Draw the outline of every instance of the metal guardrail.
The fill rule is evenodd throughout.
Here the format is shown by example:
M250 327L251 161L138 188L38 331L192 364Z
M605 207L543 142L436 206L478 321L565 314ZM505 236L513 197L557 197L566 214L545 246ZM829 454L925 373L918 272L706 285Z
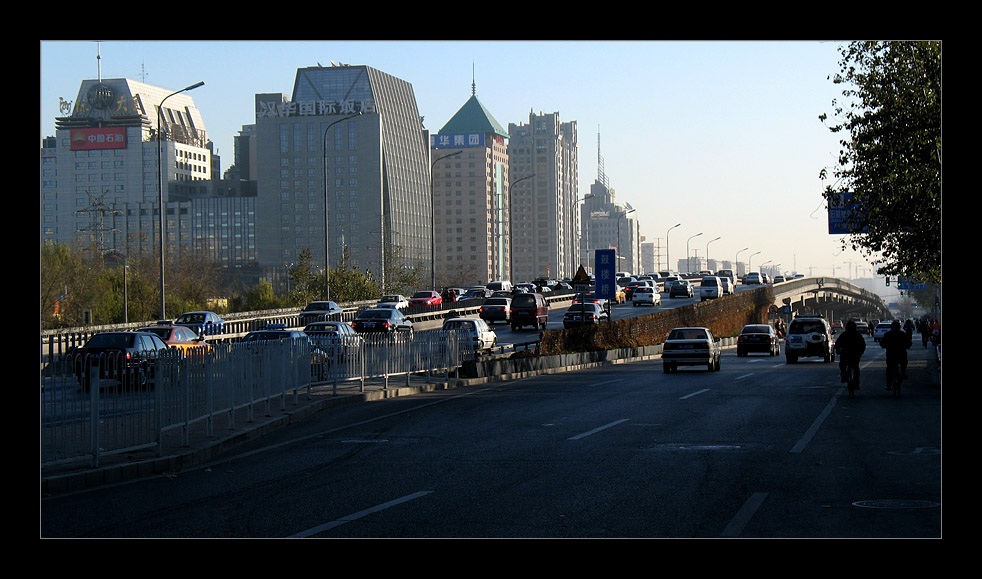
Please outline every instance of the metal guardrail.
M317 384L338 386L341 382L358 382L362 392L367 379L382 378L386 389L390 378L423 374L427 380L436 372L449 374L474 355L471 337L465 332L436 330L409 334L358 336L356 340L318 345L308 340L283 340L276 342L220 343L183 355L176 350L165 350L156 361L141 368L124 368L116 363L121 359L108 356L64 355L51 363L41 377L41 464L88 460L93 468L99 466L100 456L156 447L158 453L166 432L185 427L197 421L207 421L210 433L213 422L224 416L233 421L237 409L266 412L278 399L283 406L287 396L311 396L311 388Z

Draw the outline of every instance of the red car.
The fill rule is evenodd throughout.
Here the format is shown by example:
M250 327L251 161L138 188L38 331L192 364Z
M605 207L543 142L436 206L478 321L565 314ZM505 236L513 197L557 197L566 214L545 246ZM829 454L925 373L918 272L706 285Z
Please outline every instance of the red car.
M443 300L440 294L435 291L417 291L409 300L409 307L418 306L434 306L441 305Z

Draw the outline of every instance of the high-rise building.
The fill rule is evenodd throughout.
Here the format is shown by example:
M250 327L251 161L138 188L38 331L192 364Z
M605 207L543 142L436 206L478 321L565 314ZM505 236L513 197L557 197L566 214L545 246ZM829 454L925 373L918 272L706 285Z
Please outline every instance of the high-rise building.
M131 256L156 254L160 224L159 199L161 193L165 203L164 224L166 245L202 251L225 266L244 266L255 262L253 227L254 198L222 195L223 199L215 199L215 177L220 171L218 156L214 154L202 117L189 93L161 88L125 78L107 79L83 79L75 102L61 101L61 117L56 118L56 136L44 139L41 156L41 239L88 249ZM164 179L161 183L159 167L163 167Z
M578 191L577 133L576 122L561 122L558 113L536 115L530 111L528 124L509 124L508 158L511 169L511 219L512 275L513 281L530 281L542 277L554 278L573 277L579 264L579 231L576 207Z
M255 136L256 155L258 260L265 270L288 267L307 248L315 265L326 264L335 269L346 254L349 268L366 271L384 284L386 267L424 265L427 279L431 255L429 149L411 84L365 65L298 68L292 95L257 94Z
M435 263L435 288L484 284L490 281L510 279L510 266L507 188L509 176L506 138L508 134L478 99L473 88L471 97L431 140L434 211Z

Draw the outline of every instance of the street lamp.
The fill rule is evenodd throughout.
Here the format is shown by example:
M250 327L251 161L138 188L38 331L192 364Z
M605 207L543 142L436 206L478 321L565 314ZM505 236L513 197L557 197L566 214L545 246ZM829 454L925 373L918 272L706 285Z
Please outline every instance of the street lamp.
M163 109L164 102L172 96L195 89L206 84L202 81L198 82L167 95L160 101L157 111L157 141L158 181L159 239L160 265L160 320L166 319L165 296L165 211L163 192L163 183L165 176L162 164L162 150L161 146L162 122L161 114Z
M620 220L627 215L635 211L634 207L628 211L619 214L617 220L617 251L619 259L620 257L620 249L621 245L620 243L621 239L620 232ZM632 269L634 269L633 264L632 265Z
M688 271L685 273L691 273L691 267L689 249L689 241L694 238L703 235L701 231L700 233L694 235L687 239L686 262L686 267Z
M679 227L682 224L680 223L672 227L667 230L665 239L666 241L666 270L671 271L669 250L668 237L668 233L675 228Z
M709 245L713 242L717 240L721 239L721 237L718 237L714 239L707 242L707 247L705 256L707 261L707 270L709 267Z
M431 289L436 290L435 277L436 260L435 251L435 201L433 172L436 164L440 161L449 158L461 155L463 151L458 151L435 159L431 164L430 182L431 194Z
M337 124L355 117L360 116L361 112L343 117L332 122L325 128L322 141L323 163L324 195L324 199L325 205L324 209L325 229L324 239L325 265L325 300L330 300L330 294L329 281L330 273L329 238L329 219L330 213L329 206L328 183L328 170L327 137L329 132L332 127Z
M738 258L740 253L749 249L749 247L746 247L736 252L735 259L733 265L735 275L739 276L738 265Z
M513 265L514 248L513 243L514 233L512 214L513 216L512 192L512 188L520 182L533 178L535 175L534 173L510 182L508 186L509 225L509 277L514 277L514 263Z
M749 274L752 270L751 265L752 261L752 257L761 253L761 251L759 251L752 254L748 257L748 264L747 273Z

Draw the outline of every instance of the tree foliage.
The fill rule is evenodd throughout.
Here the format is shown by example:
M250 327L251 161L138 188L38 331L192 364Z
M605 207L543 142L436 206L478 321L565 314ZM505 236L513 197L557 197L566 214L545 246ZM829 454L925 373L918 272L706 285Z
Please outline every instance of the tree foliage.
M844 194L851 195L852 207L848 224L852 233L842 242L876 260L879 274L904 276L910 279L938 283L941 276L941 44L934 41L856 41L841 47L840 72L832 77L834 83L844 85L844 104L833 100L834 120L828 125L832 133L843 133L837 167L822 170L821 179L834 181L825 187L824 194L830 208L841 207ZM822 114L819 119L829 123L828 115Z

